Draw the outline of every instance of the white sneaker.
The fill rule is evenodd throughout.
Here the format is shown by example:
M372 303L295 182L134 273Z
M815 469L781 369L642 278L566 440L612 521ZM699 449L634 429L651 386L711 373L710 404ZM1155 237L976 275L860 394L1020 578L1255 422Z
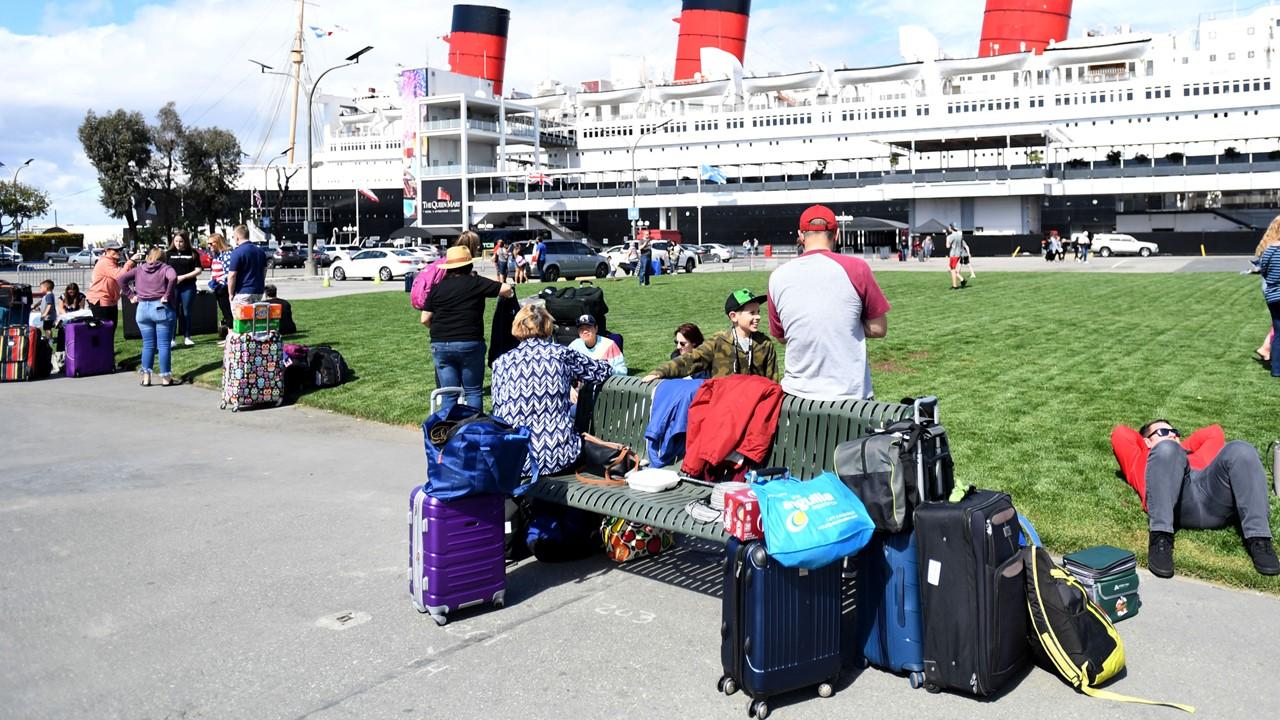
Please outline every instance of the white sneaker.
M184 344L187 346L193 346L196 344L195 343L192 338L188 337L184 339Z
M171 340L170 348L175 348L177 344L176 338L175 340Z

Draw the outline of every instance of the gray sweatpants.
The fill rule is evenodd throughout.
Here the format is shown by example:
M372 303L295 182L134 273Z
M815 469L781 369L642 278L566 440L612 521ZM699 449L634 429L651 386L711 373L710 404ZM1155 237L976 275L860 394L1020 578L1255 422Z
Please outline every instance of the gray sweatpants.
M1164 441L1155 446L1149 454L1146 469L1146 495L1150 530L1174 533L1174 527L1211 529L1226 527L1239 517L1244 538L1271 537L1268 515L1269 509L1265 472L1255 448L1249 443L1237 440L1229 442L1204 470L1190 470L1186 451L1175 441Z

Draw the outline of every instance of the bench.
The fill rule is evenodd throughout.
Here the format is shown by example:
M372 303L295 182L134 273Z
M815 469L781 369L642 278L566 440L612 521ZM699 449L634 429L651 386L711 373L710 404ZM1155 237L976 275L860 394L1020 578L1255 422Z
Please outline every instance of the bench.
M866 400L817 401L786 395L783 400L776 437L765 467L788 467L794 477L809 478L833 468L834 450L839 443L864 435L892 421L911 417L912 406ZM700 523L683 510L692 501L710 498L710 486L683 481L676 488L660 493L639 492L623 487L605 487L581 483L571 473L541 478L526 490L525 496L605 515L620 517L678 533L724 544L729 537L719 522ZM591 433L605 440L627 444L645 458L648 449L643 435L648 423L654 385L641 382L638 377L616 376L609 378L597 395Z

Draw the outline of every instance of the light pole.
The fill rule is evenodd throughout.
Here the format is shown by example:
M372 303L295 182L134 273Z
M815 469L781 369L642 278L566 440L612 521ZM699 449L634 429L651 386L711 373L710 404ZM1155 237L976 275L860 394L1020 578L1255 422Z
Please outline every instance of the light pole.
M314 251L316 225L313 219L313 174L314 164L312 156L313 115L312 108L314 93L321 81L329 72L358 63L361 56L372 50L374 46L367 46L345 58L346 62L326 69L312 83L307 95L307 116L308 120L307 143L307 204L306 219L304 224L307 237L307 255L304 272L305 276L314 276L316 269ZM293 78L289 74L276 71L261 62L249 60L259 66L262 73L281 75Z
M270 206L269 199L269 195L268 176L270 167L275 161L288 154L293 148L291 146L270 159L264 169L264 195L263 202L268 207ZM274 235L274 220L271 220L271 229ZM267 213L266 207L264 207L264 213ZM269 218L271 217L268 212L266 216Z
M638 236L636 230L638 226L638 213L636 199L636 151L640 142L648 135L658 131L672 122L674 118L669 118L662 123L641 132L632 144L630 149L631 169L631 209L632 241L638 241Z
M17 191L17 183L19 172L32 163L35 158L30 158L18 166L14 173L12 184L16 194ZM20 218L15 215L14 222L14 250L17 251L18 236L20 229ZM0 167L4 167L4 163L0 161Z

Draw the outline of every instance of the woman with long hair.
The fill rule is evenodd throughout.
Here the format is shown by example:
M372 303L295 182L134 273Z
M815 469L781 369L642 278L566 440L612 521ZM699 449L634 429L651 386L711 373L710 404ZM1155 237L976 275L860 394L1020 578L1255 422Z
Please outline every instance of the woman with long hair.
M1269 361L1272 377L1280 377L1280 215L1271 222L1259 245L1258 263L1263 282L1262 289L1271 317L1272 326L1269 351L1265 356L1259 352L1260 357Z
M196 278L203 272L199 254L191 245L188 234L184 231L179 231L174 234L166 259L167 264L175 269L176 277L176 308L176 332L170 333L175 345L179 331L183 337L185 345L191 346L195 344L192 338L191 317L191 310L197 290Z
M219 331L220 344L222 344L232 325L230 298L228 293L227 278L227 270L230 261L231 249L224 236L218 233L213 233L208 239L207 247L211 256L211 270L212 278L209 283L220 311L221 319Z
M155 355L159 354L159 371L162 386L174 385L170 363L170 343L174 319L174 311L172 305L177 276L173 268L165 262L166 254L164 249L157 247L149 251L143 264L124 273L118 278L122 294L135 296L138 302L137 323L142 336L141 372L141 385L150 387Z

